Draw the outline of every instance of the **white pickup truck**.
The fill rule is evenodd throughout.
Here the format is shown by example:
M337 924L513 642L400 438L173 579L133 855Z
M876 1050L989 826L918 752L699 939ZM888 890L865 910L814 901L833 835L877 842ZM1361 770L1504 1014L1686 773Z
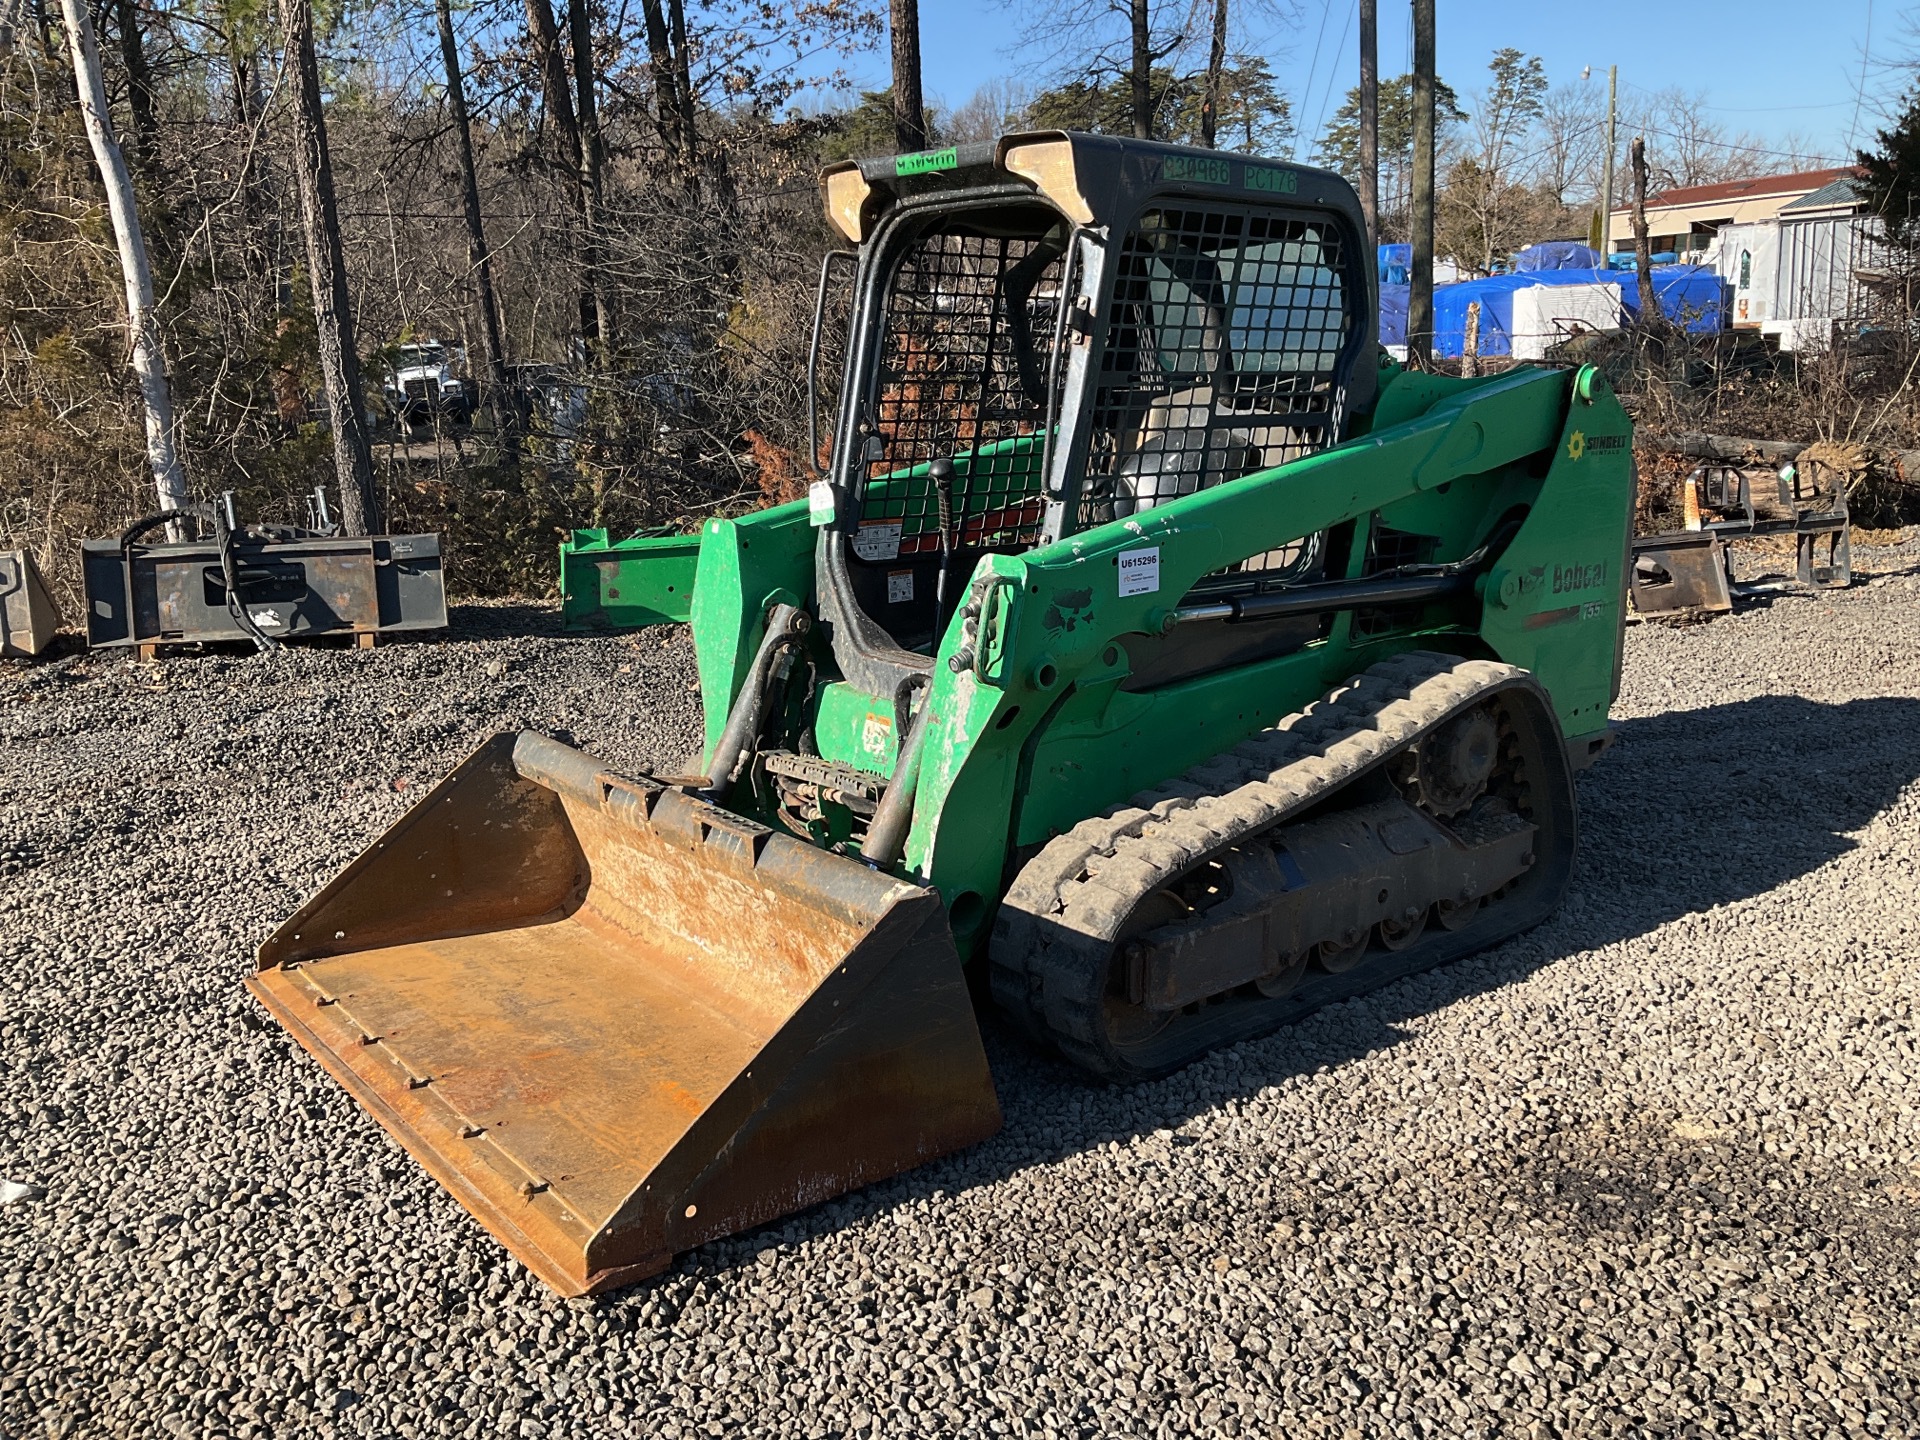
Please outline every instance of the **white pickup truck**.
M464 353L434 340L400 345L395 352L383 386L389 408L400 424L423 424L438 413L457 424L469 423L475 403L472 382L455 372L465 370Z

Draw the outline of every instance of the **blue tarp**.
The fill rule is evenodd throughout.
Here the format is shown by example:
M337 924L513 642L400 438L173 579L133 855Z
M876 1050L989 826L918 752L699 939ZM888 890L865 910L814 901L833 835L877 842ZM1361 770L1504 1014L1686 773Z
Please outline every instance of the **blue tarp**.
M1479 302L1477 353L1483 356L1503 356L1511 354L1512 294L1533 284L1568 283L1561 277L1579 272L1555 271L1532 275L1499 275L1435 288L1435 355L1453 357L1463 354L1469 304Z
M1377 247L1377 278L1382 285L1407 285L1409 278L1408 271L1411 264L1411 244L1382 244Z
M1410 293L1410 284L1383 281L1379 287L1379 343L1383 345L1400 346L1405 345Z
M1661 309L1670 320L1680 323L1688 333L1711 334L1727 329L1728 285L1711 266L1695 265L1655 265L1652 270L1652 280ZM1628 309L1637 314L1640 302L1636 275L1608 272L1621 281L1623 298Z
M1512 297L1517 290L1539 284L1585 284L1610 281L1619 284L1625 308L1633 315L1639 310L1638 288L1633 272L1566 269L1496 276L1435 288L1435 355L1458 358L1463 352L1468 304L1477 300L1481 306L1478 351L1481 356L1511 355ZM1715 333L1725 328L1727 293L1725 282L1708 266L1655 266L1652 279L1662 312L1690 333Z
M1541 242L1516 253L1512 259L1512 272L1517 273L1533 273L1564 270L1588 270L1604 268L1604 262L1599 252L1582 243L1569 241Z

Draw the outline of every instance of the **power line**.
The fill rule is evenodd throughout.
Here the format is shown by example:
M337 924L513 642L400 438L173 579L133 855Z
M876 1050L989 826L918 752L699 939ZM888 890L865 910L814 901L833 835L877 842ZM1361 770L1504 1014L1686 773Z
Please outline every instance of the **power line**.
M1838 101L1817 104L1797 105L1778 105L1758 107L1732 107L1701 103L1700 108L1726 113L1748 114L1753 113L1772 113L1782 111L1824 110L1844 107L1849 101Z
M1333 0L1323 0L1322 14L1306 86L1303 95L1303 101L1310 102L1311 90L1317 73L1318 61L1324 38L1326 24L1331 12ZM1299 161L1300 132L1296 130L1291 158L1295 161Z
M1847 142L1848 151L1853 151L1866 82L1867 70L1871 47L1873 8L1873 0L1868 0L1867 6L1865 38L1863 44L1861 76L1854 100L1854 109Z
M1327 113L1335 87L1338 68L1337 55L1345 50L1348 35L1357 12L1359 0L1354 0L1349 10L1335 52L1335 59L1331 62L1327 85L1314 129L1316 135L1322 133Z
M1817 160L1834 161L1834 157L1811 154L1798 154L1761 147L1686 135L1681 133L1661 130L1651 126L1642 125L1637 127L1642 133L1657 135L1670 139L1693 142L1706 149L1733 151L1771 156L1798 162Z

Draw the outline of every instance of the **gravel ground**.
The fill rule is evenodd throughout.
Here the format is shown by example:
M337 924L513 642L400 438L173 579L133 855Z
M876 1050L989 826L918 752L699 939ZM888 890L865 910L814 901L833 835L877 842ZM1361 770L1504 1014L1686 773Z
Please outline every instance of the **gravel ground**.
M1870 580L1842 596L1782 597L1705 625L1631 630L1617 748L1580 782L1586 839L1572 899L1558 920L1492 953L1335 1009L1141 1090L1096 1089L989 1028L1007 1128L986 1146L754 1234L704 1248L657 1281L600 1301L558 1301L522 1271L242 995L252 947L482 734L526 722L565 733L618 764L675 763L695 739L691 657L683 634L563 639L542 609L464 606L445 641L253 658L71 658L0 675L0 1175L46 1191L0 1207L0 1434L145 1436L1256 1435L1265 1437L1920 1434L1920 1122L1915 1113L1920 714L1920 546L1861 552Z

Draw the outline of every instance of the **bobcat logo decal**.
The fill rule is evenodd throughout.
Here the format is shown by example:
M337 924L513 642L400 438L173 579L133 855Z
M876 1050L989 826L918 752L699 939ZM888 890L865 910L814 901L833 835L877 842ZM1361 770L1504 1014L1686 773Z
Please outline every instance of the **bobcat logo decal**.
M1068 633L1093 619L1092 592L1090 588L1060 591L1043 616L1043 625L1050 633Z

